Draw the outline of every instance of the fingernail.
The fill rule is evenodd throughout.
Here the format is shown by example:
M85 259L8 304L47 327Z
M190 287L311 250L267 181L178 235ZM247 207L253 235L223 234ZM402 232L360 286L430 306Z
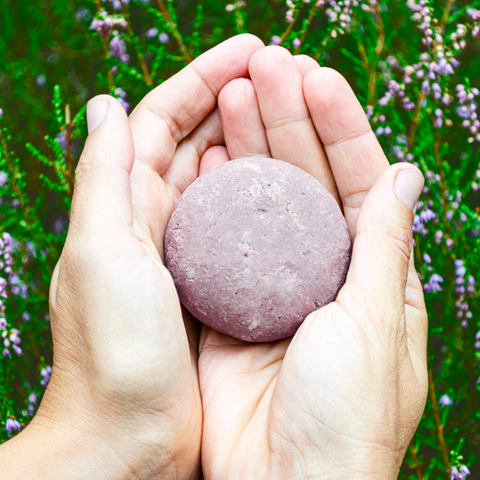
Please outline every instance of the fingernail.
M108 103L105 98L95 98L90 101L87 106L87 120L88 132L89 134L102 124L106 116L108 109Z
M398 173L395 182L395 193L400 200L413 211L422 192L424 184L424 178L418 169L406 169L408 170L403 170Z

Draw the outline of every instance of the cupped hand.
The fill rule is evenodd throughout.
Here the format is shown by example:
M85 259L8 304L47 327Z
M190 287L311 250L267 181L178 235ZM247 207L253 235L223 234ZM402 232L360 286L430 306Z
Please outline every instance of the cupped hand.
M267 47L254 54L249 64L250 79L237 79L226 85L218 97L226 147L216 146L207 151L201 161L200 171L235 158L259 154L290 162L309 172L335 196L344 212L353 244L352 260L347 279L336 301L309 315L293 338L266 344L248 344L203 327L200 343L199 372L204 415L202 462L207 480L286 479L396 479L401 462L423 412L427 391L426 349L427 321L421 285L413 265L411 229L415 205L423 186L423 176L414 166L407 164L390 166L359 103L344 78L305 56L293 57L281 47Z
M111 96L99 96L88 104L89 135L77 169L70 225L66 244L54 273L51 289L51 316L54 346L54 361L52 377L38 413L30 426L1 449L0 456L19 459L9 471L7 461L1 464L4 478L135 479L165 478L190 479L199 477L202 413L197 371L198 332L183 315L173 282L162 261L164 231L175 204L183 191L197 176L200 157L210 146L224 142L216 97L222 87L234 78L246 76L250 56L264 45L255 36L243 35L227 41L211 50L147 95L128 118L119 103Z

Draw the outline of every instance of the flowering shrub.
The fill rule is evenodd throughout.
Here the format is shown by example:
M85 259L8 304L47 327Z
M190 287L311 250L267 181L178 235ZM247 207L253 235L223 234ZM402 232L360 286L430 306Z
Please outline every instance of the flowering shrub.
M65 239L76 164L86 135L84 102L96 93L108 92L117 97L127 111L149 90L176 72L202 52L233 34L250 31L269 43L313 56L320 64L337 68L352 84L390 161L416 163L427 179L414 221L415 261L423 283L430 319L429 374L430 393L425 413L402 466L401 478L446 479L480 478L480 304L478 295L480 232L480 211L474 207L480 196L479 68L480 0L276 0L220 2L212 0L189 2L161 0L76 0L32 2L22 0L0 4L0 14L6 26L0 37L0 85L5 93L0 100L0 239L0 410L1 438L3 442L29 424L50 378L52 359L48 304L49 280ZM47 108L48 99L53 98L53 108Z

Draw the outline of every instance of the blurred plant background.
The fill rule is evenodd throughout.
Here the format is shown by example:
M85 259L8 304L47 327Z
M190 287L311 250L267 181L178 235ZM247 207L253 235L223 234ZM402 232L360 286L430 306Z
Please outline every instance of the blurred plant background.
M424 285L430 320L429 372L430 394L424 417L406 455L400 479L480 479L480 303L478 293L480 254L479 163L480 123L478 116L480 54L480 0L260 0L234 1L194 0L2 0L0 7L0 363L0 441L5 441L27 425L34 415L50 377L52 354L48 306L49 281L66 235L75 168L86 134L84 118L86 101L95 94L109 92L121 100L127 112L149 91L204 51L236 33L252 32L268 43L281 44L295 53L311 54L321 64L338 69L352 84L390 161L415 162L426 175L426 186L414 223L416 263Z

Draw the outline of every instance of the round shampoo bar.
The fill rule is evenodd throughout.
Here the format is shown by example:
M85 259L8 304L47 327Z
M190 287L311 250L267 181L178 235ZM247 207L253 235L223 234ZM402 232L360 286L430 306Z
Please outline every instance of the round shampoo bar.
M210 170L198 178L185 192L179 201L167 227L165 238L165 263L173 277L181 302L201 322L222 333L251 342L268 342L292 336L308 314L333 301L344 283L350 259L351 247L346 222L336 201L320 183L305 171L286 162L262 157L254 157L234 160Z

